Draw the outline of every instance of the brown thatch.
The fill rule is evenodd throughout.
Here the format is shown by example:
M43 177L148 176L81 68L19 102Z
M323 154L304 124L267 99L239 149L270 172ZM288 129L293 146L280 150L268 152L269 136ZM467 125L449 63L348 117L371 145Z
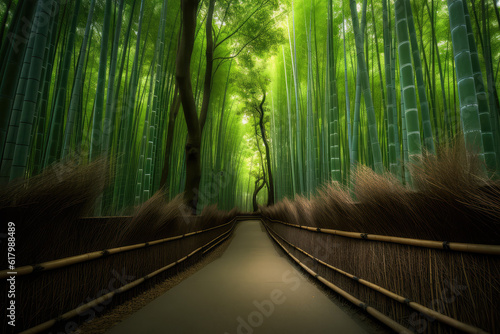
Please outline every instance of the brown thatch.
M92 215L96 199L107 181L106 172L107 168L105 160L98 160L85 166L79 166L69 162L56 164L38 175L29 179L12 183L0 191L0 215L4 221L13 221L16 225L16 244L21 245L29 245L29 247L19 247L16 251L16 266L38 263L60 257L70 256L79 254L83 251L74 247L79 244L74 222L79 218ZM92 244L92 239L86 242Z
M262 216L294 224L354 232L441 241L500 245L500 183L487 177L483 164L476 155L468 153L460 142L453 147L440 149L438 156L424 155L419 165L411 166L413 188L405 187L389 175L378 175L366 167L358 167L353 180L352 197L349 191L336 184L326 185L317 196L308 201L301 197L294 201L286 200L267 208L262 208ZM270 226L282 237L319 259L327 263L465 323L493 332L500 328L500 322L494 311L494 300L500 300L500 261L499 256L456 252L344 237L324 234L270 222ZM312 267L319 274L358 298L367 302L407 327L420 332L454 332L449 327L422 315L404 304L399 303L327 267L312 262ZM292 247L288 250L301 261L313 261Z

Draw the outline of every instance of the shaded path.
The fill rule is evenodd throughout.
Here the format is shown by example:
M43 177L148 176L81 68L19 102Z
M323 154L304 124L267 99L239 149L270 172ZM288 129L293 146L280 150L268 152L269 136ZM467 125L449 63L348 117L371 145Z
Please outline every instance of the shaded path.
M292 265L286 257L277 251L273 243L267 235L261 221L252 221L239 222L235 230L233 240L224 254L218 259L164 294L110 330L109 334L136 333L190 333L246 334L255 333L312 333L366 333L361 327L334 303L318 288L303 278L301 273Z

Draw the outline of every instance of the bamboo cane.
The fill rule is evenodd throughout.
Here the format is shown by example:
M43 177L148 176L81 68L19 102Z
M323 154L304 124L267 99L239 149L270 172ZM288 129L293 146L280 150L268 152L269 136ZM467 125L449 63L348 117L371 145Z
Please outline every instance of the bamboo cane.
M29 265L16 268L13 270L4 270L0 271L0 279L4 279L13 275L18 276L27 275L32 273L56 269L79 263L88 261L123 252L147 247L193 236L226 226L238 219L235 217L229 222L218 226L203 230L188 233L181 235L165 238L143 243L92 252L88 253L64 258L33 265Z
M50 328L56 324L64 320L67 320L81 313L110 299L115 295L131 289L136 286L166 270L186 260L194 255L220 238L224 235L228 234L226 237L220 240L215 244L209 247L211 248L228 238L234 228L234 224L232 229L213 239L202 247L200 247L182 258L163 267L145 276L123 286L84 305L79 306L79 307L69 311L54 319L52 319L36 326L22 332L20 334L32 334L41 332Z
M468 333L485 333L482 329L466 324L436 311L428 308L422 305L375 284L363 279L358 278L354 275L344 271L329 264L317 258L291 243L276 233L273 229L269 228L274 233L282 240L289 245L312 259L321 264L354 280L395 300L400 303L406 304L410 307L420 312L446 324L459 330Z
M288 251L270 232L269 234L287 254L305 270L312 276L349 301L364 310L371 315L395 331L399 333L413 333L392 319L383 314L377 310L361 301L335 285L329 281L322 277L305 265ZM269 231L267 225L265 225L267 230Z
M338 230L296 225L268 218L265 218L270 221L293 227L315 232L341 236L351 238L377 241L394 243L427 248L451 250L454 251L466 252L491 255L500 255L500 245L471 244L454 242L426 240L410 238L399 237L353 232L342 231Z

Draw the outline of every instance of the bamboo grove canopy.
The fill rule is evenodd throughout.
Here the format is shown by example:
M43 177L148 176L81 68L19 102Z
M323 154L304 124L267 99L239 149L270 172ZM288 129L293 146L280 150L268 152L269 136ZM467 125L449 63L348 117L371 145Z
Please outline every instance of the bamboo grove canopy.
M495 0L362 0L259 0L245 1L223 0L86 0L5 0L0 3L0 183L4 185L20 178L28 178L51 168L63 175L65 162L83 164L106 157L111 181L100 197L98 214L120 214L150 198L158 189L166 189L171 199L193 183L198 209L217 202L220 208L249 210L254 202L268 203L299 194L309 197L323 183L334 181L347 185L357 164L368 165L378 173L390 172L403 183L411 185L408 163L418 163L421 154L434 153L457 137L462 137L469 150L479 153L490 176L495 177L500 164L499 100L500 34L499 2ZM193 137L200 149L195 184L190 169L193 165L185 144L192 145ZM188 35L186 10L194 6L191 50L183 49ZM188 105L184 88L189 86L192 96Z

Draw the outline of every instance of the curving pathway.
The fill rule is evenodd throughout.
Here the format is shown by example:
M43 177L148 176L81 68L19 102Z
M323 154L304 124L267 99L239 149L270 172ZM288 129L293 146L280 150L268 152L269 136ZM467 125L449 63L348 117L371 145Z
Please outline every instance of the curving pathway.
M111 329L108 334L144 333L193 334L201 333L234 334L284 333L289 334L340 333L367 333L318 288L305 279L282 252L278 252L260 221L251 220L238 223L232 241L222 256L161 296Z

